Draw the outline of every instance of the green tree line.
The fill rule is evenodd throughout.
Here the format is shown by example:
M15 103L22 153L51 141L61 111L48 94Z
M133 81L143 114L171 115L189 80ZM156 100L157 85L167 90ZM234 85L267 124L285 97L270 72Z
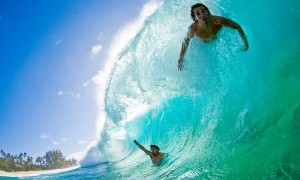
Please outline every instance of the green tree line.
M60 150L55 150L47 151L45 155L41 157L42 156L38 156L34 162L32 156L28 156L26 152L22 153L18 155L13 155L9 153L3 152L5 151L1 149L0 156L0 170L3 170L9 172L20 171L41 170L46 170L64 168L75 166L78 162L74 159L68 159L70 160L65 159L65 158Z

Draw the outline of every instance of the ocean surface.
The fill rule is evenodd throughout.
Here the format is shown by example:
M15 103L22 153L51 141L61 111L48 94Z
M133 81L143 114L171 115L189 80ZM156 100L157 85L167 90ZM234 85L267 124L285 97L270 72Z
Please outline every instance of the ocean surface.
M107 60L107 65L99 74L100 79L98 91L99 109L99 138L97 143L89 149L86 156L81 162L81 168L65 172L21 178L25 179L119 179L230 179L300 179L300 19L300 4L298 0L256 0L252 1L230 0L200 1L208 6L212 14L219 15L232 19L241 25L247 36L250 48L247 52L242 51L243 43L238 33L233 29L223 28L219 34L217 39L210 43L205 43L195 37L191 41L184 60L184 71L177 71L177 64L182 42L192 21L190 17L190 7L199 1L166 0L158 4L151 13L144 16L136 32L121 50L116 50L113 45ZM150 144L156 144L169 155L158 165L152 165L150 158L137 148L133 142L134 138L148 149ZM2 177L1 179L14 179Z

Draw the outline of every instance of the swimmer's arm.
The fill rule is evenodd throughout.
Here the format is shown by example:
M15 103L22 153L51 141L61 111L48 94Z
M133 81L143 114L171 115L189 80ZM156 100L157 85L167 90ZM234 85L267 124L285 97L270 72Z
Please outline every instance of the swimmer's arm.
M246 51L249 47L249 45L245 34L243 30L239 24L229 19L222 17L220 17L216 16L217 20L218 21L223 25L229 27L230 27L237 30L242 38L244 42L245 46L244 51Z
M141 145L135 140L134 139L134 143L143 151L148 155L152 157L152 153L145 148L145 147Z
M183 59L187 48L189 44L190 39L193 37L193 33L192 32L191 27L190 27L186 37L183 42L182 45L182 46L179 59L178 62L178 70L180 70L180 72L183 68Z

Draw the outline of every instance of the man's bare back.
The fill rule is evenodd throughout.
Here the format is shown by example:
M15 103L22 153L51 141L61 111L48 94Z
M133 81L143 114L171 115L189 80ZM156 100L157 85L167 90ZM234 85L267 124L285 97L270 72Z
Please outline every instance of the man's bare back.
M153 164L159 164L157 163L161 162L162 158L163 159L165 155L165 153L160 153L155 155L151 153L150 157L152 161Z

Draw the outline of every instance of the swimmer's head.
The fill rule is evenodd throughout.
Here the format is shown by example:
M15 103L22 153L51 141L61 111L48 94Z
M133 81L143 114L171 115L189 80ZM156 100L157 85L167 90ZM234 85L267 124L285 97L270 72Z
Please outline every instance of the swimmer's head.
M159 152L160 148L158 146L154 145L150 145L151 150L152 148L156 148Z
M193 21L197 22L197 21L194 10L195 8L202 7L208 12L209 16L212 16L209 10L204 4L200 3L197 3L192 6L191 7L191 17Z

